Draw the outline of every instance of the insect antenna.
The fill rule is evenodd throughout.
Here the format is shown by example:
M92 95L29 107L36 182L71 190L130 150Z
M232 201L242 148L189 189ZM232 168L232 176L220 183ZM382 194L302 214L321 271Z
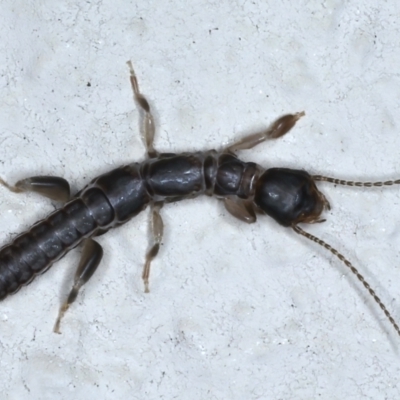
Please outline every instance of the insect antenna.
M353 181L341 180L336 178L328 177L320 175L313 175L312 177L314 181L323 181L335 184L350 186L363 187L375 187L388 186L400 184L400 179L394 180L385 181L371 182L365 182Z
M377 295L370 285L361 274L353 265L350 261L345 258L342 254L321 239L307 232L302 229L297 225L292 225L293 230L297 233L320 245L328 250L344 263L364 286L384 313L400 337L400 329L398 325L386 307L381 300ZM400 181L389 181L392 182L400 183ZM353 182L356 183L361 183L359 182Z

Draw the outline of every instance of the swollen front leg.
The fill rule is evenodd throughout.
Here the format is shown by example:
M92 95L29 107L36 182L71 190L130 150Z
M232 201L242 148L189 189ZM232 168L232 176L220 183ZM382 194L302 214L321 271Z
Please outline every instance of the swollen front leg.
M301 117L305 115L304 111L294 114L289 114L281 117L277 120L266 130L262 132L257 133L246 136L231 145L224 150L230 152L234 152L239 150L243 150L252 148L268 139L275 139L281 137L292 129L296 123Z
M254 209L253 203L251 201L233 197L229 197L224 199L224 205L227 211L236 218L242 221L250 224L256 222L256 215Z
M152 236L154 244L152 245L150 249L147 253L145 263L143 270L142 278L144 282L145 289L145 293L149 293L149 284L150 268L152 260L156 257L159 251L163 235L164 224L162 218L160 214L160 210L164 203L160 202L156 203L152 206L152 218L151 225Z

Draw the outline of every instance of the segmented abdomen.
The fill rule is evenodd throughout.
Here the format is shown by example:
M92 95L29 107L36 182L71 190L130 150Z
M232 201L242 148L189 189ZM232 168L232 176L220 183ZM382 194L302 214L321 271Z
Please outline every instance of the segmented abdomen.
M0 299L16 291L22 286L30 282L34 276L43 272L68 251L79 244L85 236L90 236L97 227L88 209L81 199L76 199L66 204L63 208L56 211L44 220L37 223L28 231L20 235L10 244L4 247L0 251Z
M125 222L142 210L148 204L148 198L137 164L129 166L118 168L95 179L73 199L41 221L37 223L26 232L16 237L11 243L0 249L0 300L17 291L20 287L29 283L37 275L47 270L52 264L85 239Z
M201 194L215 195L218 197L237 196L241 198L248 198L253 195L253 181L258 167L252 163L246 163L229 154L219 154L213 150L203 153L162 154L155 158L115 169L96 178L63 207L36 224L31 229L15 238L12 243L0 249L0 300L27 284L37 275L48 269L52 264L85 239L127 222L145 208L150 201L175 201L187 198L192 198Z

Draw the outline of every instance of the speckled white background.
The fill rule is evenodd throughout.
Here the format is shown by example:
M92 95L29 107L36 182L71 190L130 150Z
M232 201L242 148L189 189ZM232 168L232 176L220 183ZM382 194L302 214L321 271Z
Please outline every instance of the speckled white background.
M145 157L138 131L138 113L133 104L126 61L132 59L143 90L153 107L158 130L155 146L163 152L215 149L247 133L266 126L282 114L304 110L308 113L286 137L240 154L241 158L270 166L292 167L343 178L366 180L399 177L400 122L400 5L395 2L357 1L299 1L295 2L199 1L17 1L2 0L0 18L0 176L10 182L32 175L49 174L65 176L76 191L97 175L125 163ZM63 321L61 336L51 333L58 308L69 287L80 252L73 251L40 278L0 304L0 399L315 399L395 399L399 394L400 341L378 308L338 261L323 249L264 217L251 227L233 219L215 199L201 198L164 207L162 212L166 228L163 248L153 265L150 294L145 296L140 276L147 244L147 211L123 227L98 238L105 251L103 263ZM369 191L320 185L333 207L324 224L305 227L349 257L366 277L399 322L400 318L399 261L400 192L398 188ZM0 237L3 244L57 206L33 194L17 195L0 188Z

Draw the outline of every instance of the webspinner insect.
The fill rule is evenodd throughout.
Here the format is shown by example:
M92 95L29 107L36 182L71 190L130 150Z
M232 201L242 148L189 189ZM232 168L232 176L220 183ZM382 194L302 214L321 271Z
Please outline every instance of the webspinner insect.
M146 257L142 276L145 287L145 293L149 291L150 262L157 256L163 236L163 222L160 210L165 204L193 198L203 194L222 200L227 211L236 218L247 223L255 223L258 215L268 215L280 224L327 249L349 268L379 306L396 331L400 336L400 328L384 304L363 276L349 260L323 240L303 230L300 224L323 223L322 212L330 209L329 202L316 186L319 181L358 187L379 187L400 184L400 179L381 182L357 182L310 174L303 170L283 168L265 168L255 163L242 161L235 155L237 151L250 149L267 140L276 139L288 133L305 113L301 112L280 117L267 130L246 136L220 151L213 150L189 153L159 153L154 147L155 126L149 103L139 89L138 82L132 64L128 62L134 98L142 113L143 132L148 157L141 163L133 163L113 170L94 179L84 188L71 198L69 183L64 178L48 176L36 176L22 180L12 185L1 179L1 184L13 192L34 192L65 204L0 249L0 300L22 288L72 249L81 244L83 248L81 259L75 275L73 286L66 300L61 306L54 328L55 332L60 333L60 325L63 315L75 300L81 288L95 272L102 258L103 248L93 238L125 223L149 206L151 210L152 228L152 242Z

